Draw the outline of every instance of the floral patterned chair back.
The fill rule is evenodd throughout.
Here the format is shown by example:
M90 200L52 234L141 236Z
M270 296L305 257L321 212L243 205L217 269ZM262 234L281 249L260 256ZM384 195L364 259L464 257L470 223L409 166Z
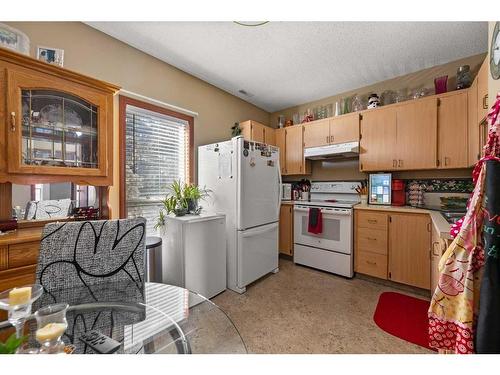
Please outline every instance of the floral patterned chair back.
M46 291L79 287L86 287L92 290L92 286L104 282L132 282L142 291L144 284L146 220L142 217L132 219L55 223L47 224L44 228L40 245L40 250L36 273L36 282L41 284Z

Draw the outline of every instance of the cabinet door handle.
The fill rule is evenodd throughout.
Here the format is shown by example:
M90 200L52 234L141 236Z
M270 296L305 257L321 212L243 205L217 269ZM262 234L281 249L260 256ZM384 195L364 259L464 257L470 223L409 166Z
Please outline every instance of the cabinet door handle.
M375 219L369 219L367 220L369 223L376 224L377 222L377 220Z
M488 109L488 104L487 102L488 98L488 94L486 94L485 96L484 94L483 101L483 109Z
M435 252L436 246L440 245L439 244L439 242L433 242L432 247L432 255L435 256L440 256L440 254Z
M330 142L331 144L334 140L334 136L332 134L330 137Z
M399 159L398 162L398 167L402 167L403 165L403 160Z
M11 124L11 131L14 132L16 131L16 114L15 112L11 112L10 116Z
M448 166L449 162L449 157L444 157L444 165L447 166Z
M397 163L396 159L393 159L393 165L391 166L396 167L397 167Z
M372 261L368 261L368 260L365 262L371 265L376 265L377 263Z
M330 137L328 136L326 136L326 143L328 144L330 141Z
M368 237L367 238L369 240L374 241L378 240L376 238Z

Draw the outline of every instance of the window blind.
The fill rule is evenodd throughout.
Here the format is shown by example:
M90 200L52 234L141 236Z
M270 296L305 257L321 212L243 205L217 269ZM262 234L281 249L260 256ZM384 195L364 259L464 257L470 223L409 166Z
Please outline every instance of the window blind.
M130 105L126 106L126 192L127 216L132 217L142 216L147 219L147 232L152 234L161 205L161 201L168 192L169 185L175 180L187 181L189 158L189 123L185 120Z

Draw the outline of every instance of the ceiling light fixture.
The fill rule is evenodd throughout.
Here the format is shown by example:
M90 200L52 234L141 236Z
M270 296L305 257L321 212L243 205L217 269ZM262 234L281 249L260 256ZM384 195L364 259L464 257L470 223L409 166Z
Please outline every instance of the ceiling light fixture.
M251 27L255 27L264 25L270 22L268 21L232 21L235 23L241 26Z

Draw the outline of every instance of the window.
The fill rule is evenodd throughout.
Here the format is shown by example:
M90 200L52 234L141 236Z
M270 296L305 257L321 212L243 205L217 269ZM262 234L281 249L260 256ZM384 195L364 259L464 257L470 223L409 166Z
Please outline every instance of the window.
M120 213L121 217L143 217L147 219L147 229L148 233L154 233L154 227L161 205L161 201L168 192L168 187L175 179L190 183L191 179L192 126L193 122L192 117L125 97L120 97L120 118L122 151L121 156L121 202Z

